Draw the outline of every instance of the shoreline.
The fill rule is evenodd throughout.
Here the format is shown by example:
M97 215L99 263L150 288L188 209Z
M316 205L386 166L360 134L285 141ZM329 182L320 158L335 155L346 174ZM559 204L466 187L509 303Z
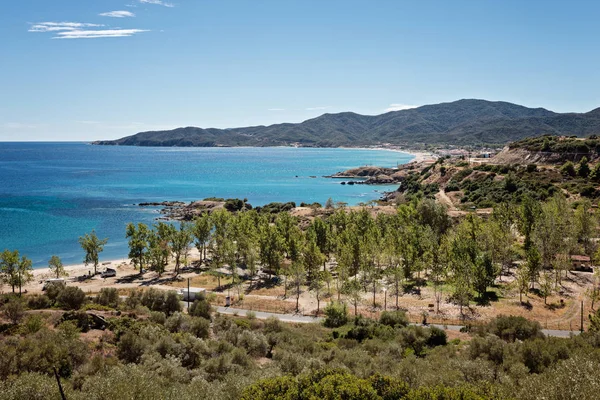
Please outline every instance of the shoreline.
M64 265L64 269L70 275L64 278L67 280L78 276L87 275L89 271L93 271L93 265L86 265L84 263ZM124 257L126 258L120 258L109 260L101 260L98 268L98 272L102 271L106 268L117 268L125 264L130 267L131 259ZM48 267L34 268L32 272L34 277L33 282L48 279L55 278Z
M422 162L429 159L437 159L437 156L430 152L419 150L414 150L406 149L391 147L380 146L376 147L346 147L342 146L337 148L344 149L364 150L387 151L401 153L411 155L415 157L405 164Z

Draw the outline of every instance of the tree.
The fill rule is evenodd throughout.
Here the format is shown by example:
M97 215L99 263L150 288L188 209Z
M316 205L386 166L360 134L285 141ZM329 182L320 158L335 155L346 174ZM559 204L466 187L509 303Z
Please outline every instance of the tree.
M97 269L99 262L99 254L103 251L104 247L108 241L108 238L103 239L99 239L93 229L92 232L84 235L84 236L79 238L79 242L81 246L85 253L84 261L85 265L92 264L94 265L94 274L97 274Z
M553 292L554 282L552 274L550 271L546 271L541 275L540 284L540 293L544 299L544 304L547 304L547 297L550 296Z
M319 271L313 278L309 285L309 289L314 295L317 302L317 306L316 315L318 316L320 309L320 303L322 299L322 296L324 288L324 275L328 272Z
M160 276L166 269L171 253L170 240L175 229L172 225L160 222L154 225L154 229L149 234L148 245L149 243L148 255L149 265L151 269L157 272Z
M180 224L179 230L174 229L171 231L170 244L175 260L175 277L179 274L180 270L180 266L182 258L186 259L193 239L192 229L190 225L184 222Z
M209 214L205 213L199 217L194 220L193 233L196 239L196 246L200 254L202 261L206 261L206 253L207 245L210 241L212 226L212 222Z
M318 274L320 266L324 263L326 258L321 251L317 244L315 234L310 232L306 234L306 243L303 249L302 257L302 261L305 269L307 273L307 277L310 283Z
M533 290L535 282L539 279L538 278L542 265L541 264L541 259L540 255L538 251L535 247L531 247L526 253L526 266L531 284L531 287Z
M522 298L522 294L525 293L527 294L529 288L530 278L529 271L527 265L523 264L516 271L514 284L519 293L519 297L521 305L523 303Z
M139 268L140 274L143 273L148 256L149 248L149 241L151 233L147 225L139 222L137 226L132 223L128 223L126 230L126 238L128 239L129 251L129 256L132 260L135 268Z
M334 207L334 203L331 197L329 198L328 198L325 204L325 208L328 209L333 209Z
M597 220L594 214L591 212L592 206L589 200L585 199L577 208L574 215L575 219L576 234L578 242L582 245L585 253L587 255L591 258L595 251L596 244L593 238L595 237L598 226Z
M540 212L538 203L534 200L528 195L523 196L523 197L519 211L520 217L518 220L519 224L518 224L520 232L525 236L524 244L524 248L526 251L531 247L532 241L531 237L536 225L538 217Z
M53 255L50 260L48 266L53 275L57 275L56 276L57 279L61 277L62 276L68 276L68 274L65 270L62 262L59 256Z
M300 311L299 306L299 300L301 293L301 286L305 283L306 277L306 271L302 262L299 260L292 263L290 269L290 275L292 279L292 283L295 287L296 301L296 310L297 314Z
M588 160L586 156L583 156L581 160L580 161L578 168L577 173L580 177L587 178L590 173L590 166L589 168Z
M18 279L17 277L19 265L19 254L18 250L10 251L5 249L0 255L0 273L3 281L12 287L12 293L15 293L15 289L18 284Z
M22 287L33 280L33 272L32 261L25 256L22 256L19 262L17 270L17 283L19 287L19 296L21 296L22 291Z
M497 273L496 269L493 264L490 255L486 253L477 258L477 260L474 264L473 285L474 289L482 300L484 298L487 292L487 288L493 284Z
M260 258L263 268L267 267L270 277L274 272L277 276L279 272L282 256L282 250L283 246L282 241L275 227L266 223L261 226L259 241L259 252Z
M561 171L562 173L572 177L576 176L576 172L574 164L570 161L568 161L561 167Z
M342 290L345 295L347 296L351 303L354 307L354 315L357 316L357 308L362 298L361 287L360 283L357 280L353 279L346 282L345 283Z
M328 260L332 245L331 240L330 226L324 222L322 218L315 218L309 227L309 232L313 233L316 244L321 252L324 256L323 261L323 270L325 270L327 260Z

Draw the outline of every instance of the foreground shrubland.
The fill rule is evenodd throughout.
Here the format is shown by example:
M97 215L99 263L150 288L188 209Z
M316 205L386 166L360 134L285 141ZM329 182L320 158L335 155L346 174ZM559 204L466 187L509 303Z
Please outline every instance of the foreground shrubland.
M106 329L93 329L86 317L91 314L100 315L101 311L61 311L58 307L45 311L26 310L18 322L5 322L0 340L0 391L3 399L60 399L55 373L59 376L68 399L290 399L481 399L494 398L535 399L594 398L600 385L600 378L596 372L600 366L600 333L588 333L569 339L545 338L539 325L518 317L500 317L462 337L469 340L449 340L442 329L410 325L402 311L384 312L379 321L345 316L347 323L330 328L316 324L290 325L275 319L262 320L213 315L205 299L197 300L189 313L167 309L168 294L152 291L130 296L123 302L109 293L100 294L94 302L112 303L118 308L106 313Z

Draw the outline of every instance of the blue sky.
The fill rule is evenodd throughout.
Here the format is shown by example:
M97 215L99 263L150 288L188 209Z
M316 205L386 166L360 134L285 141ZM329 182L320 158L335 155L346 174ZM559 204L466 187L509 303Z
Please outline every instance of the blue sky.
M299 0L21 0L2 3L0 12L0 140L87 140L116 138L145 130L174 128L179 126L230 127L301 121L328 112L351 111L376 115L386 110L470 98L507 101L559 111L585 112L600 106L600 57L597 41L600 36L600 1L503 1Z

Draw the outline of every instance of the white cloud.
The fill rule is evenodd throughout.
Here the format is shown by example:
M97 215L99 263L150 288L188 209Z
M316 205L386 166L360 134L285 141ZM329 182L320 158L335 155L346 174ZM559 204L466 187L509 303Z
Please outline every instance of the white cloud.
M395 104L390 104L388 108L385 109L385 112L398 111L416 108L419 107L415 105L411 105L394 103Z
M272 108L268 109L268 111L285 111L285 109L281 108Z
M102 30L79 30L60 32L52 39L81 39L98 38L121 37L127 37L132 36L139 33L148 32L148 30L136 29L104 29Z
M139 0L140 3L147 4L152 4L159 5L171 8L174 7L174 4L160 0Z
M51 37L54 39L73 39L96 38L123 37L128 37L139 33L148 32L148 30L138 29L104 29L104 25L87 23L71 22L45 22L41 23L33 24L29 30L29 32L52 32L55 36ZM89 29L91 28L103 28L101 29Z
M102 27L105 25L87 23L67 22L44 22L40 23L32 24L28 32L47 32L70 31L84 28L95 27Z
M118 18L135 17L135 14L131 12L127 11L109 11L111 12L100 13L99 16Z
M79 121L74 121L77 123L87 125L97 125L101 123L99 121L81 120Z
M308 111L321 110L325 110L331 108L331 106L323 106L319 107L309 107L305 109Z

